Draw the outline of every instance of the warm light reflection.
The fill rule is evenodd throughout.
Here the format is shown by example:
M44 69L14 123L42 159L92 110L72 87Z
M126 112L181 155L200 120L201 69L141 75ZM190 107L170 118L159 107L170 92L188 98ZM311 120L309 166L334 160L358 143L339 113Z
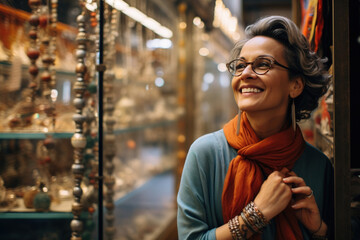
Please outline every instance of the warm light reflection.
M199 49L199 54L202 56L208 56L209 54L209 50L206 48L204 47Z
M206 73L205 73L203 77L203 81L208 84L210 84L214 82L215 77L213 73L208 73L210 72Z
M168 49L172 47L172 41L168 39L150 39L152 40L148 40L146 43L147 48L152 49L159 49L157 48L164 49Z
M152 18L149 17L145 14L136 8L130 6L125 2L121 0L106 0L106 3L110 5L118 10L122 12L129 17L140 23L160 36L166 38L170 38L174 35L173 34L171 30L163 26L158 22Z
M221 72L226 72L227 70L226 64L224 63L220 63L217 65L217 69Z
M239 40L240 38L239 28L237 18L233 16L232 15L230 11L224 4L222 0L216 0L214 12L214 15L213 26L221 29L227 36L235 41Z
M165 83L164 79L160 77L157 77L155 80L155 85L158 87L163 87Z
M187 26L188 25L184 22L180 22L179 25L180 30L181 29L185 29Z

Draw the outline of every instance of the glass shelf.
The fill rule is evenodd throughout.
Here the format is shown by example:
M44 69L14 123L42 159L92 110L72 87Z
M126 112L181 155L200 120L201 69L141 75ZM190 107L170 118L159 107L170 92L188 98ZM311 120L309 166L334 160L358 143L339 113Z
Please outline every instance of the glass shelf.
M146 200L149 205L149 196L156 196L156 198L160 198L164 199L168 198L172 196L172 192L175 191L172 186L176 186L172 183L174 179L173 173L174 169L170 169L156 175L144 181L143 183L136 187L131 191L126 193L122 196L117 198L117 200L115 196L115 206L133 204L134 199L136 201L142 201ZM147 191L153 192L154 191L159 191L159 194L148 194ZM159 204L159 199L152 201L152 204Z
M63 75L76 76L75 69L73 70L75 71L68 71L59 69L55 69L56 71L56 73ZM0 61L0 65L9 67L12 66L12 63L8 61ZM27 65L23 65L20 67L24 70L28 69L28 66ZM39 71L42 71L42 69L40 66Z
M169 223L174 222L176 218L175 195L175 176L171 169L153 177L137 188L119 199L115 200L115 216L122 216L119 218L115 218L115 225L118 230L116 232L115 239L133 239L159 239L160 233L164 232L167 227L169 227Z
M47 132L49 133L39 132L0 132L0 139L45 139L47 135L48 137L50 134L53 138L62 139L66 138L70 138L72 137L74 133L68 132Z
M0 219L71 219L73 216L74 215L70 212L0 212Z
M74 133L72 132L32 132L10 131L8 132L0 132L0 139L45 139L47 135L48 137L50 134L53 138L60 139L70 138L72 137ZM121 128L117 129L114 131L115 135L118 135L131 132L140 131L149 128L153 128L167 126L176 123L176 120L164 120L162 121L156 122L134 126L127 127L125 128Z
M177 120L162 120L164 121L160 121L151 123L143 124L135 126L131 126L123 128L119 128L114 131L116 136L117 135L124 133L139 131L149 128L154 128L158 127L167 126L176 123Z

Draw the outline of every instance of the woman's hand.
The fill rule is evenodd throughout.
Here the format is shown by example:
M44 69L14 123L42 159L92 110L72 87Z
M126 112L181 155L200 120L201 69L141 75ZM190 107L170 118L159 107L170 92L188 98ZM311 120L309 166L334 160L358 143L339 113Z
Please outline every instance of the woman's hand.
M283 178L286 177L290 170L284 168L280 171L275 171L269 175L262 185L258 194L254 200L254 202L257 207L263 214L267 221L271 220L272 218L276 216L280 213L287 207L291 200L292 194L291 187L283 181Z
M310 187L306 185L305 180L297 176L293 171L288 172L288 176L283 179L284 183L292 186L291 190L294 195L291 205L295 212L296 216L309 231L318 235L325 235L327 228L326 224L322 221L319 210L312 191Z

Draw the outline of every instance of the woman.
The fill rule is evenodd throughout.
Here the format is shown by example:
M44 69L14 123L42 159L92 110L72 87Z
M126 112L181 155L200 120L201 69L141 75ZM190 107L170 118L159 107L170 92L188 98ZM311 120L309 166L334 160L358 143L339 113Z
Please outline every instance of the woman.
M220 130L197 139L190 148L185 164L178 194L178 225L179 239L307 239L329 239L333 237L333 170L330 162L325 155L304 141L296 121L310 117L310 113L317 107L319 98L326 93L329 81L321 59L309 49L309 44L294 23L285 17L274 16L264 18L246 28L246 38L235 45L231 56L233 60L226 65L233 76L232 84L235 100L239 109L239 115L230 121Z

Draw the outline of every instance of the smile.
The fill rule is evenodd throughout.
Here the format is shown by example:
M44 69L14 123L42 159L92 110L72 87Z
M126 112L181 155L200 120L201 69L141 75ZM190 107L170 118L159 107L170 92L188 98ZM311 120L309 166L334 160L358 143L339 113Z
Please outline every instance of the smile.
M242 88L241 91L241 93L259 93L263 91L262 89L256 88Z

